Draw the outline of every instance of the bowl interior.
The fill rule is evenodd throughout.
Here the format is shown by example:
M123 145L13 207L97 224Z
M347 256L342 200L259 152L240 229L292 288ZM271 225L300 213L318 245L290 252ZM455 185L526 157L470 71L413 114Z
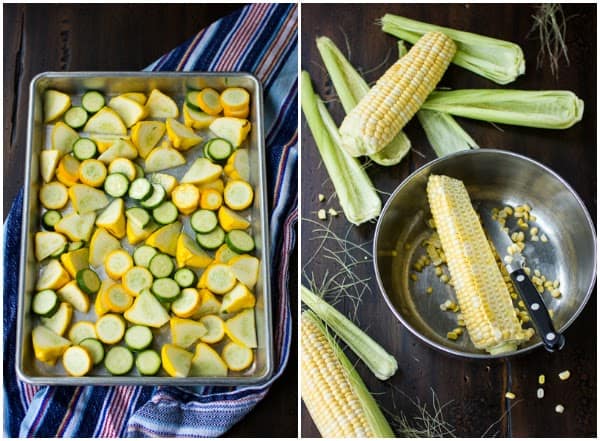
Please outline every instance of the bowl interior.
M564 331L577 316L585 305L594 285L596 252L594 227L584 205L568 185L554 173L542 165L522 156L498 150L482 149L463 152L433 161L412 174L393 193L383 210L378 223L374 243L375 269L380 288L389 306L401 322L420 338L438 349L461 356L487 358L492 356L475 348L466 334L455 341L447 339L446 334L457 326L456 313L439 309L441 304L448 299L457 300L453 288L441 282L432 265L427 266L420 272L416 272L413 265L426 251L421 243L433 232L426 223L431 217L426 194L426 185L429 174L444 174L464 181L476 210L483 210L529 204L536 219L529 227L537 226L548 238L548 242L532 242L526 229L526 247L523 253L531 270L538 269L550 280L559 279L562 296L554 300L547 290L542 296L545 304L553 313L553 321L557 330ZM532 339L510 355L527 351L541 344L540 338L535 335ZM513 217L507 224L511 231L521 231ZM416 281L411 278L412 273L418 277ZM432 293L426 293L429 287L433 288Z

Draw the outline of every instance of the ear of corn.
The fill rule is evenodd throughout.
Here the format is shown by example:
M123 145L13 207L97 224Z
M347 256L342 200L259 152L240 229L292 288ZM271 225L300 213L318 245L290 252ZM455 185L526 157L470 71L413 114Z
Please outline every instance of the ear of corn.
M343 148L353 156L369 155L382 150L400 131L419 109L427 97L433 90L442 77L454 55L456 46L450 38L439 32L430 32L421 37L408 53L389 68L370 91L346 117L340 128Z
M345 112L349 113L370 90L368 84L354 68L334 43L329 37L317 37L316 44L331 80ZM382 150L369 156L371 160L380 165L386 166L390 166L398 164L410 150L411 146L410 140L404 132L400 131Z
M522 49L515 43L480 35L426 23L387 13L381 20L382 30L401 39L414 43L425 33L435 31L441 32L453 39L457 46L457 50L452 62L457 65L500 84L508 84L525 72L525 61Z
M528 340L533 334L533 329L522 329L512 304L510 295L478 217L472 205L466 189L462 181L445 176L430 175L427 186L427 194L431 210L454 283L457 297L471 341L478 348L494 354L513 351L519 344Z
M354 437L394 437L393 431L375 401L343 352L330 336L324 326L310 310L301 315L301 392L303 400L312 418L322 437L326 438L339 437L349 438Z
M567 129L582 119L584 107L584 102L571 91L561 90L536 91L501 89L463 89L465 90L441 91L432 92L421 108L448 113L453 115L493 122L532 127L552 129Z

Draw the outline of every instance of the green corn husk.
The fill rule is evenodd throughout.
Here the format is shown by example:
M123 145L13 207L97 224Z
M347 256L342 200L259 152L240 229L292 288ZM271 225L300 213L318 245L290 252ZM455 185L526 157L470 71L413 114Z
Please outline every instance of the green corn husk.
M446 156L455 152L465 150L480 148L477 144L461 126L456 121L452 116L446 113L429 110L420 110L417 114L418 119L424 130L428 140L438 157Z
M304 286L301 286L301 300L345 342L350 348L369 368L378 379L382 380L386 380L393 376L398 368L398 364L395 358L345 316L327 302Z
M573 92L561 90L539 91L510 90L498 89L465 89L450 91L433 91L423 105L421 109L433 110L463 117L491 122L530 127L554 129L563 129L568 128L581 120L585 104Z
M368 92L370 88L366 82L332 41L327 37L321 36L316 39L316 44L340 101L346 113L349 113ZM410 150L411 146L410 140L402 130L383 150L369 156L369 158L380 165L389 166L398 164Z
M321 101L314 91L309 73L302 70L301 77L301 106L318 149L334 187L344 214L351 223L358 225L376 218L380 214L382 206L381 201L371 181L360 163L348 154L335 142L335 138L339 138L336 126L323 104L319 105Z
M430 31L440 31L453 39L457 46L457 51L452 62L455 64L502 85L510 83L525 72L525 61L523 52L519 45L506 41L426 23L387 13L381 20L382 30L398 38L414 44L422 35Z
M417 117L426 134L427 139L432 146L437 156L441 157L458 151L479 148L477 144L461 126L456 121L452 116L446 113L438 112L430 110L418 110ZM399 57L404 56L408 51L404 41L398 40L398 47Z

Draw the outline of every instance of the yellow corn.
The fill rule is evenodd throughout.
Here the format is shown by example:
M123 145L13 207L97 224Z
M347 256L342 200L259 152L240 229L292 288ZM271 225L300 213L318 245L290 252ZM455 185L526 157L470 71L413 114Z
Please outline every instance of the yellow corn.
M375 85L347 115L340 128L342 145L350 155L357 156L374 154L382 150L401 130L419 109L427 97L434 89L446 70L456 51L456 45L450 38L439 32L431 32L422 36L405 56L401 58L385 72Z
M321 436L325 438L336 437L393 437L393 433L381 411L349 361L312 312L308 311L301 315L301 392L302 398Z
M427 185L427 191L430 207L436 223L443 249L447 257L449 269L470 338L474 345L493 354L515 350L518 344L528 340L533 334L533 329L522 329L512 304L510 293L497 264L490 246L462 181L445 176L431 175Z

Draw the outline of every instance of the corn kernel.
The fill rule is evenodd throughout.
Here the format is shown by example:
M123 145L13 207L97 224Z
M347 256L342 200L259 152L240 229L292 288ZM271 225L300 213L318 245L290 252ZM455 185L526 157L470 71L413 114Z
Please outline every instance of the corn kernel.
M548 237L544 234L543 233L540 237L540 240L543 242L548 242Z
M538 377L538 384L543 385L545 382L545 376L544 374L540 374Z
M448 283L449 279L449 276L447 274L443 274L440 276L440 280L444 283Z
M339 212L336 210L332 208L329 208L328 213L330 215L336 217L334 216L338 216Z
M452 330L454 331L451 332L453 332L458 336L460 336L463 332L463 328L459 327L456 328Z
M563 405L559 404L555 406L555 412L561 414L563 413L565 409Z
M416 281L418 280L417 275L414 273L413 272L410 276L411 280Z
M560 290L556 289L553 289L550 293L553 298L559 298L561 297L561 293Z
M322 202L325 200L325 196L323 194L319 194L318 197L319 201Z
M428 287L426 290L427 295L428 294L431 294L433 292L433 288L432 287Z
M451 331L447 333L447 338L451 340L457 340L458 336L456 333Z
M542 399L544 396L544 389L542 388L538 388L536 394L538 399Z
M326 220L327 216L326 215L326 211L323 209L319 209L317 213L317 217L321 220Z
M533 227L530 229L530 233L532 236L537 235L538 231L539 233L539 228L537 227Z
M509 391L510 392L506 392L505 395L506 398L512 400L516 398L516 395L513 393Z
M539 269L535 269L534 272L535 276L540 277L541 275L541 271L540 273Z
M567 370L560 372L558 375L561 380L564 381L570 378L570 371L568 370Z
M443 272L442 268L438 266L438 267L435 268L435 273L437 276L441 276Z
M504 256L504 261L508 264L512 263L513 259L512 256L506 255L508 256Z
M537 220L537 218L533 215L530 214L530 218L529 216L530 221L531 221L533 222Z

